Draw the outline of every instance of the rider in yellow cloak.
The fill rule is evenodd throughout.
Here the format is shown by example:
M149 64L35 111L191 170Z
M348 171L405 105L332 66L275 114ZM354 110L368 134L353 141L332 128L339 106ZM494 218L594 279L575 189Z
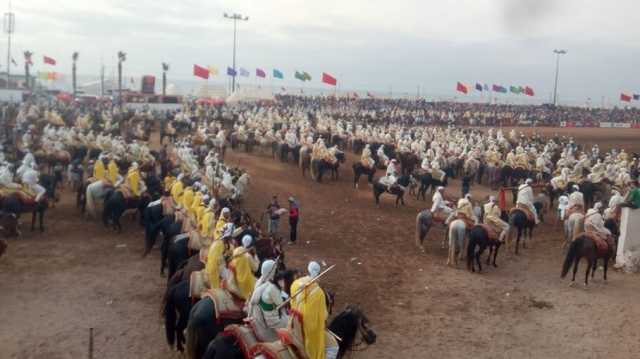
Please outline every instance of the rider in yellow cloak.
M320 267L318 263L314 262L310 262L308 267L309 275L298 279L291 284L291 292L293 296L303 288L301 293L291 300L291 306L292 316L290 322L290 327L295 320L302 322L302 327L304 342L304 346L309 359L325 359L325 336L326 322L328 314L325 295L317 282L307 285L312 279L320 273Z
M138 167L138 163L134 162L129 169L126 178L126 182L131 190L133 195L137 197L140 196L140 173Z
M117 182L119 173L119 169L114 159L111 159L111 160L108 165L108 180L112 183L110 184L114 184Z
M237 295L244 300L249 299L253 291L256 280L254 273L258 270L259 261L254 255L248 252L253 240L251 236L247 235L242 239L242 246L237 248L233 251L233 258L229 264L229 268L233 274L233 278L238 291Z

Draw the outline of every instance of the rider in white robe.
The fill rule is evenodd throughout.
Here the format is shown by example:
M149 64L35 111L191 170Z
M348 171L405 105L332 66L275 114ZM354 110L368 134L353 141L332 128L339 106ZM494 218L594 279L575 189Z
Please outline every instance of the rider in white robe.
M29 190L35 194L35 200L36 202L40 201L42 197L46 193L46 189L38 183L39 172L32 168L25 171L21 178L22 182L27 188Z
M385 185L390 189L396 183L398 174L398 170L397 168L398 164L396 159L393 159L389 164L386 171L386 175L380 179L380 182Z
M448 217L453 211L448 202L443 198L444 187L439 186L434 194L432 198L432 203L431 212L434 213L438 211L443 211Z
M593 208L589 209L585 217L585 221L584 223L586 231L592 231L603 237L611 236L611 231L604 226L605 223L603 218L601 212L603 206L601 202L596 202Z
M530 185L533 183L532 179L527 179L525 183L520 186L518 190L516 203L527 207L534 215L536 224L540 223L539 222L537 211L534 205L534 196L533 189Z

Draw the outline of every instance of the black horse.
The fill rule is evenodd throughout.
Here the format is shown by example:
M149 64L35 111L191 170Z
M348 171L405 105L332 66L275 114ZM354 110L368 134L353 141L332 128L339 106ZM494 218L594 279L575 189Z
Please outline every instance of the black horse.
M37 202L32 200L21 197L18 193L8 194L6 197L0 197L0 211L13 214L18 221L22 213L32 213L31 231L35 230L36 216L39 220L39 228L41 232L44 232L44 217L46 210L48 207L48 199L46 195Z
M493 252L493 260L492 262L493 266L497 268L496 260L499 248L501 246L502 242L490 238L486 229L482 226L476 224L469 232L469 241L467 251L467 269L475 273L475 268L474 259L478 266L478 272L482 272L482 268L480 258L485 249L489 246L489 255L487 259L487 265L489 265L491 260L491 255ZM476 252L476 245L478 249Z
M401 176L391 188L385 185L380 183L380 179L376 180L373 185L373 192L375 204L379 206L379 201L381 194L385 193L385 192L396 196L395 206L397 207L400 202L404 207L404 194L408 189L411 180L410 176Z
M446 175L442 181L439 180L433 177L431 173L423 171L413 171L412 176L418 181L420 185L417 192L416 199L420 199L421 196L423 200L426 200L426 193L431 187L431 191L435 191L439 186L447 187L447 181L448 183Z
M587 259L588 263L585 275L585 286L587 286L590 272L593 279L595 271L597 268L597 260L601 257L604 261L604 270L603 277L606 282L607 278L607 272L609 260L614 254L614 248L615 246L607 242L607 247L606 251L599 251L595 242L589 235L583 233L576 236L576 238L572 241L564 261L561 276L562 279L566 276L571 266L573 265L572 285L574 283L579 262L583 257Z
M523 210L515 208L509 216L509 224L511 229L516 228L517 234L515 253L517 255L519 252L519 247L521 236L523 241L523 248L526 248L526 245L524 237L525 236L530 240L532 240L532 232L536 224L535 221L530 221L526 213ZM542 213L542 203L537 202L533 204L536 209L537 213Z
M333 163L320 159L312 159L310 164L312 172L311 173L315 176L315 180L320 184L326 171L331 171L333 181L338 179L338 171L340 164L345 162L345 155L341 152L337 152L335 156L337 160L335 163Z
M366 167L360 162L359 161L355 163L354 163L352 167L353 168L354 176L354 188L358 188L358 184L359 180L362 175L367 175L368 183L371 184L373 183L373 177L376 171L376 170L375 166L370 168Z
M119 234L122 230L120 219L124 212L129 209L137 209L140 215L140 222L142 219L144 210L151 200L149 196L145 194L139 197L131 198L125 198L125 196L120 190L110 190L105 194L103 213L102 217L105 227L109 227L110 223Z
M376 333L370 328L368 319L361 309L355 306L349 305L346 309L337 315L330 323L328 329L341 339L338 343L339 348L337 358L343 358L347 352L362 349L357 347L356 340L359 334L362 343L368 346L374 344L377 338ZM242 351L234 337L229 335L219 335L210 344L203 359L245 359Z

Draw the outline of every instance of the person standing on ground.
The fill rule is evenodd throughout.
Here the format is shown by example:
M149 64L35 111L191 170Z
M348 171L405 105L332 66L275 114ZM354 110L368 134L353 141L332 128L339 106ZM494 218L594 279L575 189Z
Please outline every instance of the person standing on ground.
M267 215L269 216L269 220L268 233L271 235L275 235L278 231L279 222L280 218L280 206L278 202L278 198L275 194L267 208Z
M294 197L289 197L288 201L289 203L289 213L290 235L290 239L289 243L294 244L297 239L297 227L299 220L299 206Z

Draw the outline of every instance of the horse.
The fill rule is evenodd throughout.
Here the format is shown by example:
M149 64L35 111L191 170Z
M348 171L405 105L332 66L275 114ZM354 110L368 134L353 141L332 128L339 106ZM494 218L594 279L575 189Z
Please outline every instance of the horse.
M464 254L466 231L466 226L465 221L458 219L452 221L449 225L448 233L449 247L447 265L452 265L455 267L457 267L458 260L462 260ZM455 254L458 253L458 256Z
M432 213L428 208L418 213L416 217L416 221L415 242L418 247L422 250L422 252L426 253L426 249L424 245L424 241L426 238L429 231L435 222ZM447 238L447 232L445 232L442 244L444 249L445 242Z
M476 224L469 232L469 241L467 251L467 266L468 270L475 272L474 258L478 266L478 272L482 272L482 268L480 258L485 249L489 246L489 255L487 259L487 265L489 265L491 260L491 255L493 252L493 258L492 265L497 268L496 260L499 248L502 243L498 240L491 239L486 229L482 226ZM478 251L476 253L476 246L478 247Z
M370 328L370 323L367 317L359 307L353 305L349 305L332 320L328 327L329 330L342 340L337 341L339 349L336 358L344 358L347 353L351 351L357 351L364 350L355 343L359 333L361 342L367 346L376 343L377 336L374 330ZM203 359L244 359L245 357L237 341L233 336L224 333L219 335L210 343Z
M419 158L415 153L411 152L399 152L399 160L401 165L402 175L408 175L412 173L419 162Z
M527 216L527 215L523 210L516 208L509 216L509 222L510 228L517 228L517 235L515 253L517 256L519 253L519 248L520 240L522 237L523 243L523 248L526 248L525 237L532 241L532 231L536 224L535 221L530 221ZM542 212L542 204L538 202L533 204L539 214Z
M101 180L90 183L86 181L80 186L78 188L76 199L76 206L80 209L82 214L86 214L88 217L95 218L96 216L96 207L95 203L100 200L104 200L105 196L108 191L113 189L113 186L108 182Z
M372 186L375 203L379 207L379 200L382 193L388 193L396 196L395 206L398 207L399 201L404 207L404 196L406 189L410 184L410 176L402 176L397 179L396 184L395 184L389 188L385 185L380 183L380 178L375 181Z
M426 195L427 191L431 192L440 186L446 186L447 184L446 174L442 181L435 178L433 176L430 172L416 170L410 175L414 178L418 180L420 185L415 199L419 200L421 196L424 202L426 199Z
M358 183L360 178L363 174L367 175L368 183L371 185L373 182L373 177L376 171L376 170L375 166L369 167L365 167L362 163L358 161L358 162L354 163L352 167L353 168L354 176L354 188L358 188Z
M14 192L0 198L0 208L1 212L12 213L18 221L22 213L32 213L31 231L35 231L36 216L39 220L39 226L40 232L44 232L44 217L46 210L48 207L48 197L45 193L39 201L26 198L17 192Z
M120 218L125 211L129 209L137 209L140 214L140 219L142 220L144 210L151 200L148 194L144 193L140 197L125 198L125 195L119 190L109 190L105 195L102 219L106 228L111 223L114 229L119 233L122 231L122 227L120 223Z
M604 270L603 277L606 282L607 276L608 263L610 259L614 254L614 247L607 242L607 247L606 251L599 251L596 244L592 238L585 233L578 234L571 244L565 258L562 269L561 278L565 278L572 264L573 266L573 274L571 284L575 283L575 278L579 262L584 256L588 262L587 268L585 274L585 281L584 285L587 286L590 271L593 278L597 265L597 260L601 257L604 261Z

